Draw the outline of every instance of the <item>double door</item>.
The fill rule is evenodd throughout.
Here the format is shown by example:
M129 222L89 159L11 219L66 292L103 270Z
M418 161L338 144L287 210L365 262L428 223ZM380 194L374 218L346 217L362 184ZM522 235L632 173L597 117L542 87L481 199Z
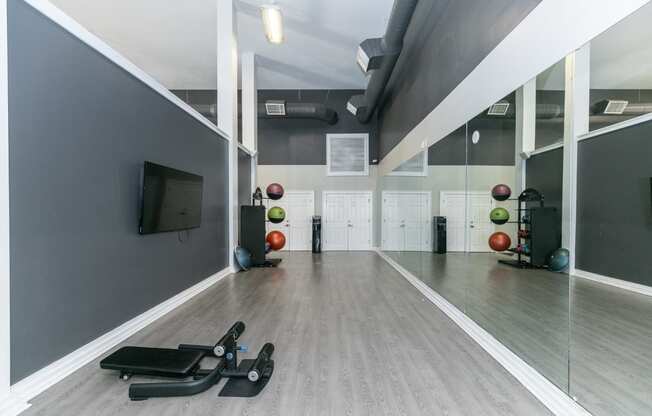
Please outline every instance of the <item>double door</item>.
M440 195L440 215L447 217L447 252L489 252L488 239L496 229L489 219L490 213L494 206L494 200L489 192L442 191Z
M323 196L322 237L324 250L352 251L361 250L372 250L372 203L373 193L369 191L324 191Z
M283 232L286 238L286 244L283 250L296 251L307 251L311 250L312 242L312 218L315 212L313 191L286 191L283 197L279 200L266 200L266 205L268 209L275 205L282 208L286 211L286 216L283 222L276 224L267 221L267 231L277 230Z
M383 191L382 196L382 249L388 251L431 251L431 193L422 191Z

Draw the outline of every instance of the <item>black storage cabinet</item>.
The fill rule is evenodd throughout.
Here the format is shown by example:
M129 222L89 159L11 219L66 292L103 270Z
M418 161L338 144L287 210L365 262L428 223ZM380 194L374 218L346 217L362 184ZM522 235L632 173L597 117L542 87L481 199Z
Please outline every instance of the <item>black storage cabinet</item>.
M265 206L254 206L242 205L240 213L240 245L251 253L253 265L261 265L265 263Z

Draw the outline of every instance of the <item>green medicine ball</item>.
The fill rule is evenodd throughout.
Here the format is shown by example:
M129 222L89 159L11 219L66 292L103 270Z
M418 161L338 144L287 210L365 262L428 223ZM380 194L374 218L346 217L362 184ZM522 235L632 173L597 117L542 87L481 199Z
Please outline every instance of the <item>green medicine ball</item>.
M269 221L273 223L280 223L284 220L286 215L284 209L276 206L269 209L268 212L267 216Z
M504 224L509 221L509 213L505 208L499 207L498 208L494 208L490 213L490 220L494 223L499 225Z

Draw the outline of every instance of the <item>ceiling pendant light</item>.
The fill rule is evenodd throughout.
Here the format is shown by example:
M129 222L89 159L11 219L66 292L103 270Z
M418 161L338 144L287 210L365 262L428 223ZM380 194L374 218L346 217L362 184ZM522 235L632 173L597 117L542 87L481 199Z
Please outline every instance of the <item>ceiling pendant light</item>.
M275 44L279 44L284 41L283 28L283 16L280 7L274 4L270 4L261 6L261 13L266 37L269 42Z

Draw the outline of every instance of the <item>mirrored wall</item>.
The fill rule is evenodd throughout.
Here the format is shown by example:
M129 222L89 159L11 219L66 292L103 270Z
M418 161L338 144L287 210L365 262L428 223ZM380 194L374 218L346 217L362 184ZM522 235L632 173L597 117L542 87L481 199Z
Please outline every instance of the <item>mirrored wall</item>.
M569 311L567 274L547 270L548 255L561 246L561 218L560 207L549 205L545 194L549 189L539 182L537 175L523 175L516 167L517 150L516 142L517 93L511 93L430 147L427 151L406 162L390 174L380 179L382 220L381 241L384 252L440 294L564 391L568 391L568 332ZM559 200L559 195L550 195L551 200ZM561 125L563 135L563 121L554 120Z
M523 87L501 99L379 180L381 228L378 232L383 252L450 302L547 379L595 415L652 415L652 262L648 259L652 250L652 55L648 46L652 40L652 5L648 5L596 38L575 57L576 78L590 80L589 109L568 105L575 91L566 91L566 58L557 62ZM567 119L581 113L587 117L574 119L587 128L571 133ZM577 141L576 159L564 146L571 141ZM530 126L522 116L528 112L536 117ZM568 165L576 165L577 175L572 177ZM575 238L573 247L563 247ZM575 206L575 217L568 207Z

